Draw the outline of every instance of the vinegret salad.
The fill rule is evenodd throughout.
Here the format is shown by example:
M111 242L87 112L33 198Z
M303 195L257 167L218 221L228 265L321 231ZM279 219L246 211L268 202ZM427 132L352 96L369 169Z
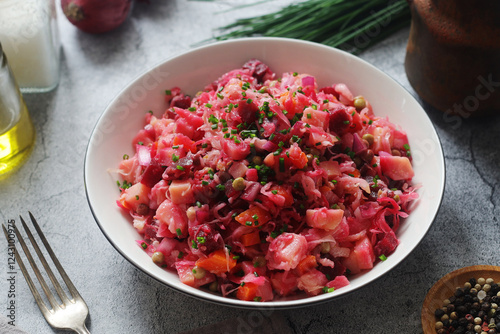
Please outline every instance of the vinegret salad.
M405 132L385 118L376 117L369 102L361 96L354 96L344 83L319 88L314 77L308 74L290 72L278 77L265 63L251 59L240 68L224 74L193 97L186 95L177 86L166 91L166 110L160 118L146 112L144 128L133 138L134 156L125 156L119 167L121 193L116 203L133 218L133 225L143 238L137 242L157 265L177 272L182 283L248 301L269 301L296 294L315 295L332 292L349 284L349 276L371 269L378 261L384 261L398 246L397 230L401 219L406 217L418 196L411 182L413 175L411 151Z

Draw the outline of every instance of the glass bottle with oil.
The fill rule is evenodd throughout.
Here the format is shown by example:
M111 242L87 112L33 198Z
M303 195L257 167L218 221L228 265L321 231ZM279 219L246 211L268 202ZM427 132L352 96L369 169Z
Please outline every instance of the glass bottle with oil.
M35 133L33 125L27 109L21 94L7 62L7 60L0 43L0 180L9 175L20 167L28 157L32 150L35 140Z

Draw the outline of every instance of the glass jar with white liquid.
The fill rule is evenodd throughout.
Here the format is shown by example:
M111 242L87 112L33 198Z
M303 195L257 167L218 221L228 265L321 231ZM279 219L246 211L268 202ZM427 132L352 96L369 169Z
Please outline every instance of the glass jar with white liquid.
M47 92L56 87L59 81L60 59L60 44L57 26L55 0L0 0L0 42L3 46L4 52L9 59L9 63L17 82L23 93Z

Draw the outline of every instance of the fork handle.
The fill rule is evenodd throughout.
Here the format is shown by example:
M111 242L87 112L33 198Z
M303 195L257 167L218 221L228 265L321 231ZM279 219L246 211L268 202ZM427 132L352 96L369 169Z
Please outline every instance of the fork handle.
M82 326L77 327L73 328L74 331L79 334L91 334L86 327L84 323Z

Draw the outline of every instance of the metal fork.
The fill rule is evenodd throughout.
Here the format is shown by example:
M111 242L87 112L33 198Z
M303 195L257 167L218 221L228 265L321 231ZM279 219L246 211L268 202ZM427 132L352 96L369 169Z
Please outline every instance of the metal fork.
M13 222L15 234L50 304L50 309L46 306L31 278L14 244L14 248L15 258L40 309L47 322L54 328L65 330L72 330L78 333L85 334L91 334L84 324L89 312L86 304L64 270L51 248L32 213L28 212L32 222L47 251L71 294L72 298L69 299L54 275L31 232L22 217L20 217L23 227L26 232L37 255L62 302L60 305L47 285L36 264L21 234ZM8 232L2 223L3 231L9 243Z

